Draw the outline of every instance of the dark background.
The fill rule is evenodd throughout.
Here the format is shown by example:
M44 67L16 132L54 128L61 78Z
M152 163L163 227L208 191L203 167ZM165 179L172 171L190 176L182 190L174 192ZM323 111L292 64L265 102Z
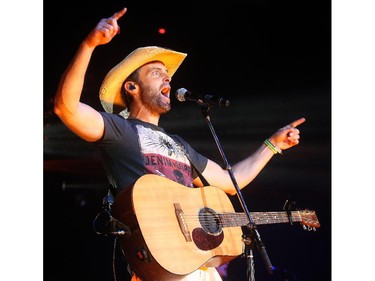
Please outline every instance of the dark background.
M281 211L286 198L295 201L299 209L316 210L321 226L317 231L304 231L301 225L278 224L257 226L273 265L286 271L290 281L331 280L331 3L327 1L253 1L237 0L227 1L153 2L129 1L121 2L74 1L70 0L59 3L44 2L44 246L44 280L114 280L112 269L113 239L94 233L93 221L100 209L108 184L97 155L91 146L71 134L52 112L52 101L60 76L73 56L80 42L102 17L108 17L126 5L128 11L119 21L121 32L111 43L96 49L88 69L82 100L101 110L98 95L98 89L106 73L136 47L150 45L158 45L188 53L187 57L172 79L172 94L181 86L193 91L226 97L232 104L227 108L214 107L209 114L230 164L234 164L259 147L262 141L279 128L300 117L306 117L306 122L300 126L302 140L300 145L275 156L260 174L242 193L250 211ZM180 103L172 96L172 111L159 122L167 131L179 134L189 141L196 149L219 163L223 163L211 134L198 106L193 103ZM229 264L228 281L246 280L246 261L239 257ZM268 275L257 251L255 251L255 280L285 280L281 274ZM157 31L160 26L166 28L167 33L161 36ZM231 197L233 204L240 211L237 197Z

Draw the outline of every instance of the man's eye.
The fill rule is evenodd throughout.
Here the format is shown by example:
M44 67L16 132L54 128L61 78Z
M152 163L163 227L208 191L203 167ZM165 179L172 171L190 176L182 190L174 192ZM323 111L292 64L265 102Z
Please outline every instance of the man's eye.
M159 74L161 73L157 70L154 70L152 73L152 75L157 76L161 75Z

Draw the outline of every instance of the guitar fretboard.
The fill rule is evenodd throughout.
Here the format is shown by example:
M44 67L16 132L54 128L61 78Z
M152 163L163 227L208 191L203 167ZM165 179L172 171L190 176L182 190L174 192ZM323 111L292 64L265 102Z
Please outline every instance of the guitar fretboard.
M264 224L289 223L289 219L286 212L251 212L250 215L255 224L259 225ZM223 227L227 227L244 226L248 224L249 220L245 213L220 213L219 216ZM291 218L293 222L301 222L301 214L297 211L291 211Z

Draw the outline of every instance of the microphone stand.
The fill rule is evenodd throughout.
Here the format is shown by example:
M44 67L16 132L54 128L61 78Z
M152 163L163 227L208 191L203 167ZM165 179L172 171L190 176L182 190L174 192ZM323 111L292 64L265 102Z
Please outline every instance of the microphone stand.
M209 110L211 109L211 105L204 103L198 100L197 103L201 107L203 115L207 122L225 164L228 172L235 188L242 208L247 216L249 220L249 224L247 226L250 232L250 238L247 238L246 235L243 235L243 239L245 246L244 255L247 260L247 276L249 281L255 281L254 272L254 263L252 251L253 246L254 242L257 248L266 267L269 274L273 274L273 267L267 254L266 249L261 239L260 235L254 222L249 211L248 210L237 182L234 175L231 167L226 157L223 149L218 138L209 116Z

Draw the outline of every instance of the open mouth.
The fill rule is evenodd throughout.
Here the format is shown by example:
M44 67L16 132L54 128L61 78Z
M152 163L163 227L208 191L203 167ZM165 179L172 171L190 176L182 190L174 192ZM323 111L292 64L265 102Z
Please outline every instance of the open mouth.
M170 88L171 90L170 86L166 86L162 88L161 91L162 95L168 98L169 100L170 94Z

